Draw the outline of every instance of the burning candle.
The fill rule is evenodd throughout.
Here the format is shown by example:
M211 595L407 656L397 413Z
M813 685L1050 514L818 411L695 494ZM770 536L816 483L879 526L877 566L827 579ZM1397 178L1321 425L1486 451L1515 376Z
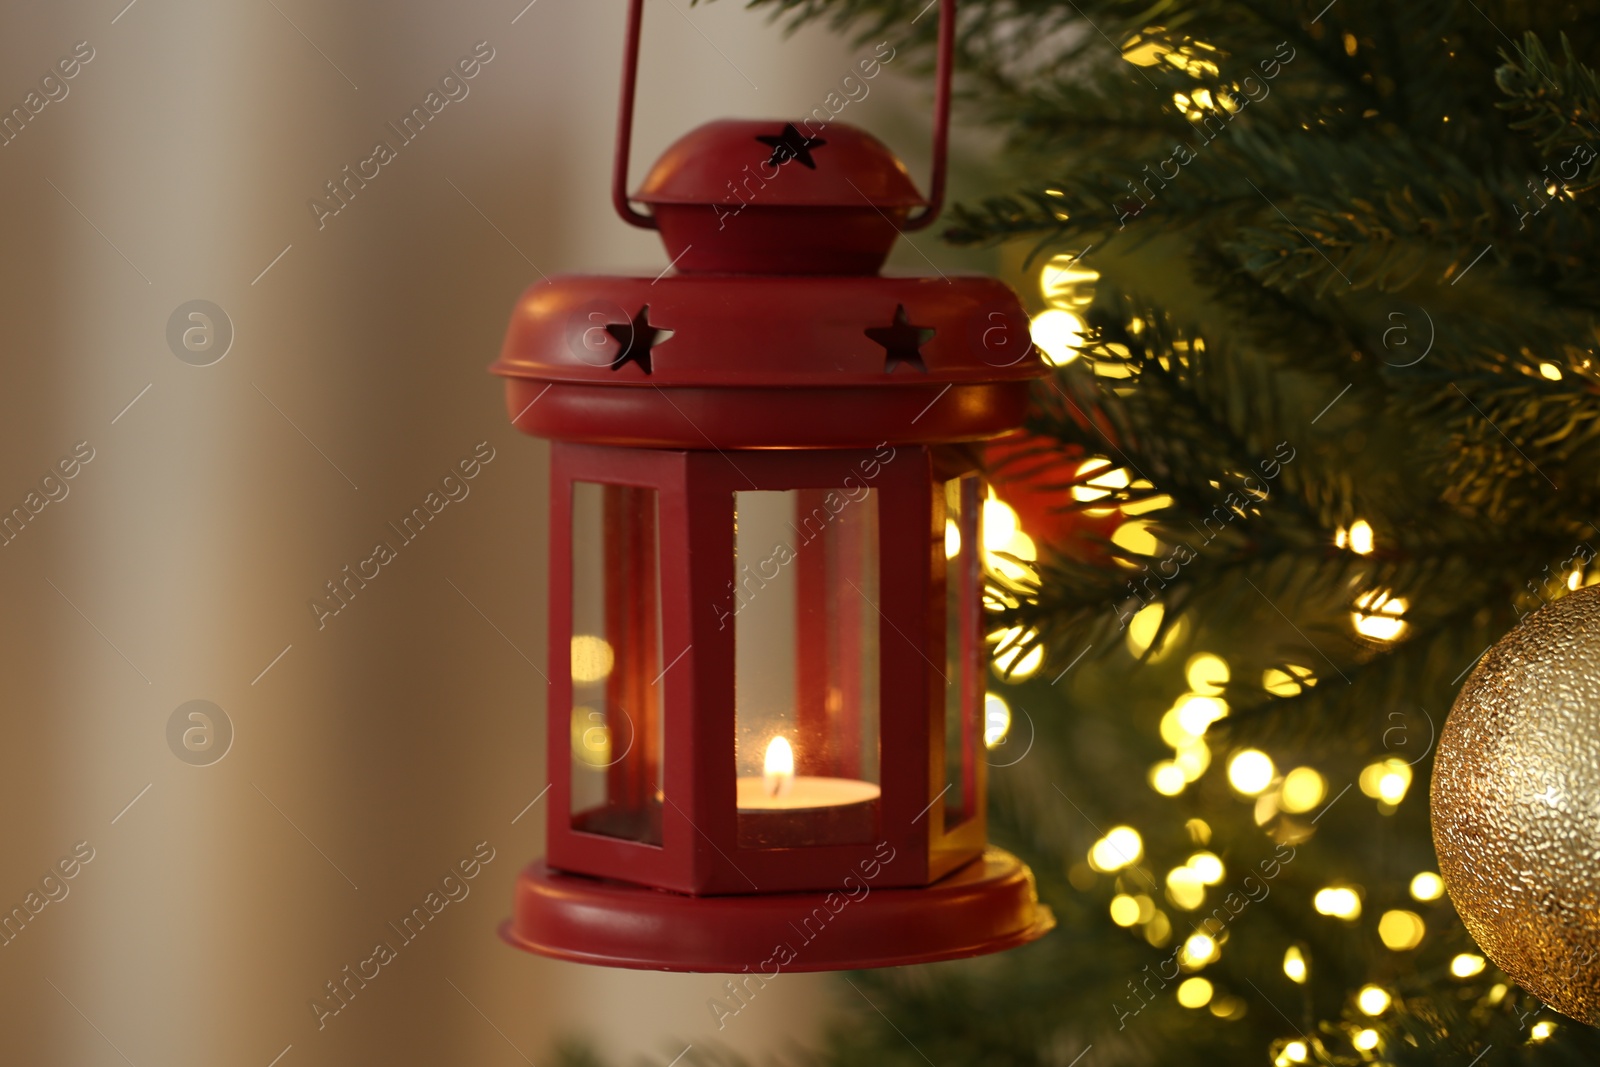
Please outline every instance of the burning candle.
M880 788L874 783L853 779L795 774L796 759L793 747L786 737L778 735L769 742L764 759L764 773L760 776L739 776L737 783L737 809L742 813L787 811L800 812L817 809L831 809L868 803L880 797Z
M785 737L779 735L770 742L764 758L764 778L767 794L771 799L786 795L792 791L794 780L794 763L793 750Z

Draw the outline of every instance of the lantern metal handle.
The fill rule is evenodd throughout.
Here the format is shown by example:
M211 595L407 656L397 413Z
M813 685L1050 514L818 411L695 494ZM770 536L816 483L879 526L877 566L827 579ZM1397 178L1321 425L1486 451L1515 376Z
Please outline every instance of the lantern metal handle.
M932 147L932 173L927 205L903 224L903 230L919 230L931 224L941 212L945 195L948 147L948 134L955 36L956 0L938 0L940 7L937 52L935 107ZM629 224L646 229L658 229L655 218L635 209L630 202L627 192L643 4L644 0L630 0L624 55L612 188L613 204L620 217Z

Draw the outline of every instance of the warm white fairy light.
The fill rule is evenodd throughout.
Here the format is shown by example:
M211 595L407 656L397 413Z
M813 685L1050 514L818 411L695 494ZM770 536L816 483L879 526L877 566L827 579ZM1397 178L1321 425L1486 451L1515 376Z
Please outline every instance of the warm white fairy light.
M1380 939L1386 947L1394 951L1406 951L1416 948L1422 941L1426 932L1426 927L1423 919L1415 913L1405 909L1391 909L1382 915L1379 922L1378 931Z
M1253 749L1247 749L1237 753L1230 759L1227 772L1230 785L1243 796L1257 796L1268 788L1276 774L1272 759L1264 753Z
M1317 891L1313 899L1314 909L1320 914L1349 921L1358 918L1361 913L1361 899L1353 888L1341 886L1329 886Z
M1285 776L1279 792L1279 804L1283 810L1292 814L1306 813L1316 808L1326 796L1326 779L1313 768L1303 766L1294 768Z
M1355 602L1355 609L1352 613L1352 622L1358 633L1375 641L1387 642L1396 640L1406 632L1407 624L1403 617L1409 608L1406 598L1394 597L1383 591L1373 590L1360 595Z
M1377 985L1366 985L1357 993L1357 1006L1364 1014L1375 1017L1381 1015L1388 1010L1392 1003L1392 999L1389 993Z
M570 642L571 670L572 681L580 683L593 683L604 679L609 676L614 666L615 656L611 645L602 637L585 634L573 635Z
M1090 867L1102 873L1110 873L1136 863L1143 855L1142 836L1130 826L1118 826L1109 831L1091 847L1088 856Z
M1423 871L1414 876L1410 884L1410 892L1413 898L1419 901L1426 902L1437 901L1444 893L1444 884L1439 875L1433 872Z

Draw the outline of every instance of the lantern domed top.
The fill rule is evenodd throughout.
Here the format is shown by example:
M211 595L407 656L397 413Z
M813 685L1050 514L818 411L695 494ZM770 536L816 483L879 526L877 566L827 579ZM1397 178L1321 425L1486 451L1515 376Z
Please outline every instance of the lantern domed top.
M797 206L910 208L925 204L902 162L881 141L860 129L836 123L725 119L704 124L674 142L650 170L634 199L647 204L717 204L737 209L741 206Z
M911 210L926 204L900 160L883 143L862 130L836 123L741 120L719 120L700 126L672 144L652 168L634 199L649 205L675 265L681 271L780 274L874 274L880 268Z

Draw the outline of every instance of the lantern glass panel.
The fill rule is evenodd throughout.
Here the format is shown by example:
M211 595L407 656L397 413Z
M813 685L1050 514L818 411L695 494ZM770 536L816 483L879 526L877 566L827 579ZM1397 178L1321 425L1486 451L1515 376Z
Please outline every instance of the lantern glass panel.
M943 482L944 516L942 543L934 546L935 559L944 561L945 675L945 766L944 821L947 828L962 823L975 812L975 760L978 756L983 675L982 648L982 526L983 482L977 474L969 474Z
M574 829L658 845L662 842L662 641L658 494L655 489L577 481L572 485L571 768L571 809Z
M878 491L858 489L751 490L735 492L735 755L738 780L738 839L741 847L758 848L868 842L876 832L879 789L879 616Z

